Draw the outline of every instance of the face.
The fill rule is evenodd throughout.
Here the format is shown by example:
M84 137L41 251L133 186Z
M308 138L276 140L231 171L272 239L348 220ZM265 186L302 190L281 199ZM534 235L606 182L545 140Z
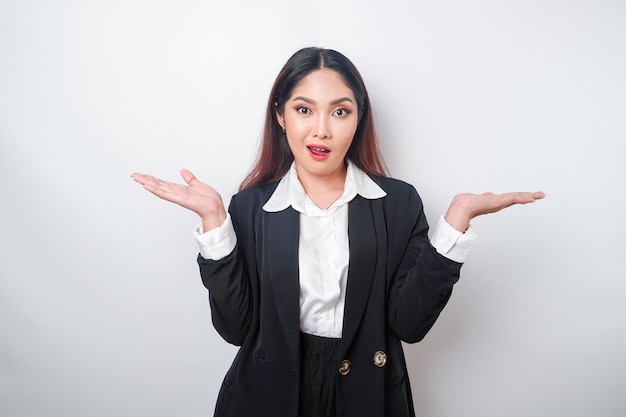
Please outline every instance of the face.
M278 113L279 124L285 129L289 146L294 157L298 175L301 180L320 179L344 181L346 172L345 157L354 137L358 124L358 112L357 103L352 91L337 71L326 69L320 69L309 74L298 83L285 104L283 114Z

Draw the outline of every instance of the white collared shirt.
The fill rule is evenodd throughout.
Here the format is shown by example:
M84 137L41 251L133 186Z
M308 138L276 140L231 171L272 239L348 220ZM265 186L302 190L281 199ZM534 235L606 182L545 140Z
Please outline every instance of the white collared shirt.
M282 178L274 192L262 209L268 212L279 212L290 206L300 213L299 262L300 301L300 330L306 333L328 337L342 337L342 331L349 257L348 226L348 204L358 194L367 199L385 198L386 194L369 176L349 162L343 194L327 209L318 208L306 194L298 178L294 163L286 175ZM451 227L441 215L430 243L443 255L457 262L464 261L476 237L471 228L464 234ZM223 225L204 234L200 224L194 233L199 245L201 256L207 259L219 260L232 252L236 244L236 236L229 215Z
M363 172L348 162L347 174L342 195L326 209L318 208L306 194L298 178L294 163L263 208L266 212L279 212L290 206L300 213L299 269L300 291L300 327L303 332L326 337L341 337L342 329L349 260L348 223L348 204L358 194L367 199L376 199L385 197L386 193Z

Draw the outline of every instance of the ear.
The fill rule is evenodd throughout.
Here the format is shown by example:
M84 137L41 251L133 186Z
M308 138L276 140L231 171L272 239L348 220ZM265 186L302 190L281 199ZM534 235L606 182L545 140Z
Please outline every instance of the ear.
M275 103L276 109L276 116L278 123L284 131L285 129L285 124L284 117L278 110L278 103Z

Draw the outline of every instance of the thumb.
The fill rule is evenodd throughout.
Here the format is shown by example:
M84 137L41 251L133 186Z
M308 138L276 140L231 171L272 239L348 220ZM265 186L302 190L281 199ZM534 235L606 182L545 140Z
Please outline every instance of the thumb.
M180 172L181 175L184 180L188 185L192 185L192 182L197 180L193 173L186 169L182 169Z

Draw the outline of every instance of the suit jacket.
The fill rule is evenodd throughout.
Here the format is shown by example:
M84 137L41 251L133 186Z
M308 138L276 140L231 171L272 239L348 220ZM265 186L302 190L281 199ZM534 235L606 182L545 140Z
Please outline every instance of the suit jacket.
M401 341L413 343L422 339L430 329L451 295L452 287L459 277L461 265L438 254L427 238L428 227L420 198L412 186L392 178L373 177L388 194L383 199L368 200L358 195L349 203L348 226L350 255L342 338L337 369L344 368L337 378L337 417L397 417L414 416L411 392ZM269 213L261 209L278 185L274 183L245 190L233 196L229 209L238 241L235 250L226 258L216 261L198 258L203 283L208 290L213 323L220 335L228 342L241 347L222 384L215 411L216 417L294 417L298 415L300 355L298 259L299 213L290 207L281 212Z

